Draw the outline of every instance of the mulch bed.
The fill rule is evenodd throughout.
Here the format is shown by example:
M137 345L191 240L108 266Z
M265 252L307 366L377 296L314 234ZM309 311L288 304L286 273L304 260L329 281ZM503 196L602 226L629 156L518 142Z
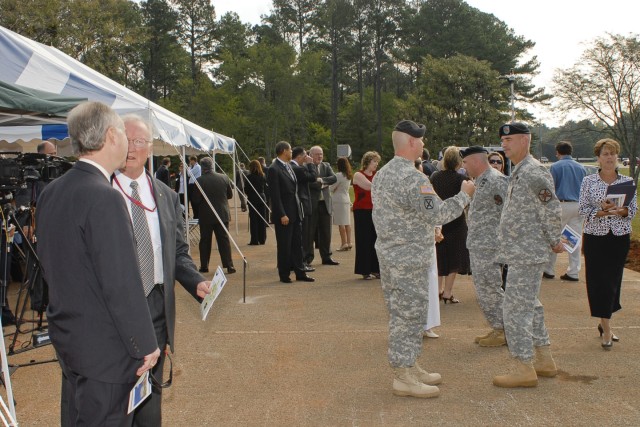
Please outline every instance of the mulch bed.
M625 266L625 267L630 269L636 271L640 272L640 240L631 240L630 248Z

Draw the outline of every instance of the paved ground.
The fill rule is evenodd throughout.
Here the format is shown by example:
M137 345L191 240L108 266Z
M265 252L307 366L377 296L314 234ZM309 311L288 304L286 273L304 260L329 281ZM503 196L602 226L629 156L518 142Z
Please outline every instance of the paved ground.
M625 271L622 296L623 310L614 317L615 332L621 339L609 353L601 350L595 320L589 317L584 280L577 283L549 280L543 281L541 296L560 374L555 379L541 379L537 389L498 389L491 384L492 375L503 373L510 359L506 348L479 348L472 339L488 329L477 306L470 277L460 277L453 290L462 304L441 306L442 326L436 330L442 337L425 340L421 365L444 376L439 399L396 398L391 392L392 372L386 361L387 319L379 281L364 281L353 274L354 251L333 253L341 266L316 266L315 283L281 284L277 277L274 233L269 233L267 246L249 246L245 214L240 214L238 244L248 260L246 275L246 302L243 302L242 268L230 280L205 322L200 320L198 305L183 290L178 290L177 352L174 356L174 383L164 396L164 420L166 426L389 426L458 425L561 426L640 425L639 359L640 349L640 273ZM58 424L60 371L55 363L20 368L11 376L20 424L27 426L49 426ZM9 357L10 363L28 363L53 357L51 345ZM557 276L563 273L567 255L560 255ZM335 229L333 248L340 241ZM241 267L240 257L236 255L236 267ZM211 264L219 260L216 253Z

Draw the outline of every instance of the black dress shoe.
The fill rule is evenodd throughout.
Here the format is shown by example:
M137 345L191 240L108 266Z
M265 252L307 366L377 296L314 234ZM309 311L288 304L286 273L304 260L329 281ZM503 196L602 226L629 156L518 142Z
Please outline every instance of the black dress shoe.
M314 272L315 270L316 269L308 265L305 265L303 269L302 270L302 271L307 272Z
M306 275L296 277L297 282L298 281L311 282L315 282L315 279L305 274Z
M566 281L578 282L579 280L579 278L575 278L570 276L567 275L569 274L565 274L561 276L560 275L560 279Z
M287 277L288 278L282 278L279 280L283 283L292 283L292 282L291 278Z
M552 279L556 276L555 275L549 274L545 272L543 272L543 278L548 279Z
M201 267L198 271L202 273L207 273L209 272L208 268L204 267Z
M323 266L324 265L339 265L340 263L330 258L328 258L322 261Z
M228 267L227 269L227 273L229 274L233 274L236 273L236 269L233 267Z

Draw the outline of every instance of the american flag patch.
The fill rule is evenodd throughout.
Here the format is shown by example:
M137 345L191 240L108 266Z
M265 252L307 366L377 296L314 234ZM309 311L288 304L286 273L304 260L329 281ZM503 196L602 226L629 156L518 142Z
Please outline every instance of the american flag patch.
M421 185L420 188L420 193L423 194L435 194L435 192L432 185Z

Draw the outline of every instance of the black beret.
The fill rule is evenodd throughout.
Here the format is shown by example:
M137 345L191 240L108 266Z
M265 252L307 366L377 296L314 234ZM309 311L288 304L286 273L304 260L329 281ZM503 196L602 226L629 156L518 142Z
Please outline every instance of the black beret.
M499 132L500 137L508 135L521 134L531 134L530 130L527 125L521 122L514 122L505 124L500 127Z
M464 158L470 155L474 154L483 153L487 154L488 150L483 147L479 146L472 146L460 151L462 158Z
M422 124L418 124L410 120L403 120L397 123L394 130L408 134L413 137L418 138L423 137L426 131L426 127Z

